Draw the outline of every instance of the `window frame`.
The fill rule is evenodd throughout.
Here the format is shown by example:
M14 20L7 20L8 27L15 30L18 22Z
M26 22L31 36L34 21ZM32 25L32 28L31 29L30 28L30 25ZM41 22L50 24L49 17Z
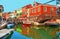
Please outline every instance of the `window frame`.
M53 12L54 10L54 8L52 8L51 7L50 12Z
M36 8L33 8L32 13L36 13Z
M38 11L39 13L41 9L38 5Z
M45 7L43 8L45 13L47 11L47 7L43 6Z

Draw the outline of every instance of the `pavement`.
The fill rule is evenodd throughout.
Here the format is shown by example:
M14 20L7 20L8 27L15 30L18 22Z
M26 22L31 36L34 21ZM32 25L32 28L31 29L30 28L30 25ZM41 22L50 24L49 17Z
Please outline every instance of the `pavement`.
M0 38L1 38L7 35L8 34L12 34L10 32L14 30L15 29L4 29L0 30Z

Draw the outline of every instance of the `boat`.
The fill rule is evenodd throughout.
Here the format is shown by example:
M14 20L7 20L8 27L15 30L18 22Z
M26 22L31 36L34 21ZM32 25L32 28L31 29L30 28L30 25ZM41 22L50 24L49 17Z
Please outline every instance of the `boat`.
M45 22L45 25L48 26L59 26L59 23L53 22Z
M0 30L0 39L5 39L15 30L13 29L4 29Z
M2 22L0 25L0 29L2 29L6 27L7 23L8 22Z

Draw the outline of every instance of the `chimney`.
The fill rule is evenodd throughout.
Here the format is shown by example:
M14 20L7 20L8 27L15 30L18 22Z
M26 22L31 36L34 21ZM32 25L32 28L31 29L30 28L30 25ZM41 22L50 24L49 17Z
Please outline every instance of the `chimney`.
M34 5L32 6L36 6L37 5L35 0L34 1Z
M33 6L37 6L41 4L42 3L39 3L34 0L34 2Z

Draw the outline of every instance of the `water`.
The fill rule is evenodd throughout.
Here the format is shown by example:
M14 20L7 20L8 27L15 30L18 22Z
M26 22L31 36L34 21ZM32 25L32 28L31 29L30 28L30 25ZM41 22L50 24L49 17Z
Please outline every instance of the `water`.
M28 37L27 37L23 35L22 34L15 31L14 32L11 37L11 39L33 39Z

